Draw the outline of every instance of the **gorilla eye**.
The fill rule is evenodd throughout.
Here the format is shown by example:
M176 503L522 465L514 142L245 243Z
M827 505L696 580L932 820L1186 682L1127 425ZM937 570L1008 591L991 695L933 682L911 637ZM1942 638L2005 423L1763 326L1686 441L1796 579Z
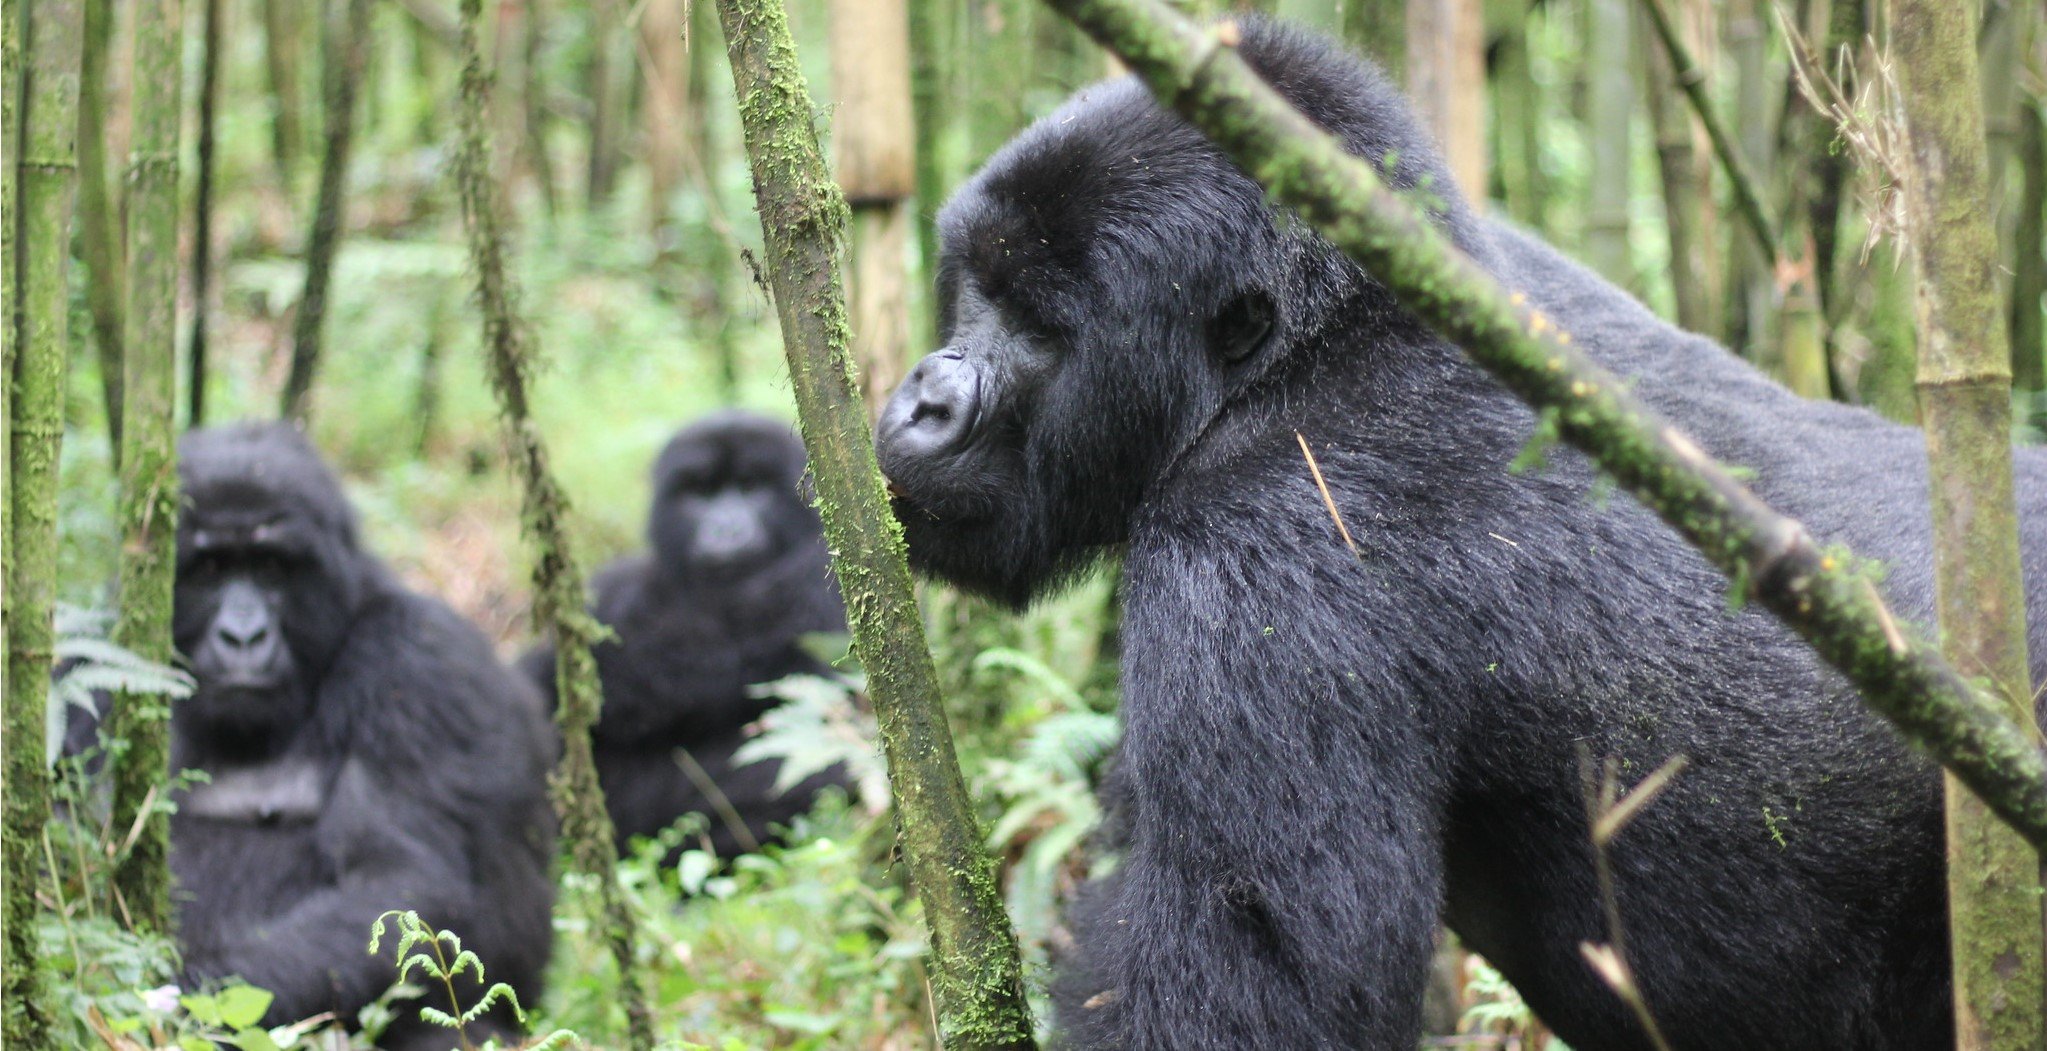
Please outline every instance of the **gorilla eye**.
M1215 354L1226 363L1235 364L1246 360L1262 348L1274 326L1275 314L1273 301L1264 290L1252 290L1239 295L1220 310L1209 322L1210 344Z

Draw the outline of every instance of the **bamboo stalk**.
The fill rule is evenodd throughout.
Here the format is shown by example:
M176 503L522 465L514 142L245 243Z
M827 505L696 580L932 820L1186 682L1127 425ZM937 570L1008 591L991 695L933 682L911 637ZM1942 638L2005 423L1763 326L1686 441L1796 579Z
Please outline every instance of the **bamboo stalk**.
M2042 737L2034 722L2011 454L2010 365L1998 283L1995 215L1984 205L1994 180L1988 169L1972 6L1937 0L1893 0L1892 44L1910 147L1905 188L1909 234L1918 272L1919 391L1928 451L1937 605L1944 653L1951 663L1984 678L2005 713L2038 748ZM2043 922L2039 860L2027 843L1962 786L1951 782L1947 791L1948 891L1958 1051L2014 1051L2043 1047Z
M21 142L15 191L19 193L17 283L19 322L9 383L8 555L4 597L7 631L4 712L4 806L0 806L0 883L4 883L4 1013L0 1013L0 1044L32 1051L50 1047L53 1020L41 986L37 921L38 845L49 810L42 732L52 655L57 543L57 488L68 343L70 238L75 184L82 16L79 0L37 0L28 7L22 51Z
M107 150L108 59L113 33L113 0L85 0L83 7L84 40L81 64L77 158L79 170L78 215L81 255L89 276L85 291L91 317L112 459L117 468L122 440L123 354L126 266L118 193L109 181Z

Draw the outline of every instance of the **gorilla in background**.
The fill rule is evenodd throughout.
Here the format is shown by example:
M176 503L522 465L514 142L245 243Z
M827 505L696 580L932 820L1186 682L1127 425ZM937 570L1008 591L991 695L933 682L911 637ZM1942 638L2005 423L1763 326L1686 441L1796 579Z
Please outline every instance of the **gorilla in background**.
M1580 958L1580 941L1606 941L1581 793L1579 749L1619 760L1636 779L1678 753L1692 764L1611 849L1630 961L1661 1028L1682 1049L1951 1047L1940 777L1800 641L1759 607L1729 612L1726 580L1653 515L1627 499L1603 499L1589 461L1565 449L1534 473L1510 471L1534 415L1296 219L1275 215L1260 188L1129 78L1089 88L1003 149L941 213L944 346L917 365L883 412L877 441L914 562L924 571L1021 606L1113 547L1124 547L1124 739L1108 792L1124 860L1075 913L1079 950L1061 965L1058 1020L1066 1046L1089 1048L1411 1048L1438 917L1506 974L1560 1037L1582 1051L1648 1047L1629 1011ZM1723 460L1753 469L1759 494L1827 541L1889 562L1883 591L1907 616L1931 620L1930 531L1922 435L1854 407L1800 400L1712 342L1681 332L1527 233L1468 208L1405 104L1380 73L1317 39L1254 20L1243 27L1242 56L1310 117L1434 205L1437 225L1508 288L1523 292L1646 399ZM2047 672L2047 451L2021 448L2017 463L2035 680ZM1295 436L1309 442L1358 552L1345 549Z
M526 1005L536 1003L551 945L553 822L544 780L557 745L538 698L469 623L438 601L410 591L358 543L356 518L335 478L302 434L282 423L205 428L184 435L178 452L185 505L178 525L174 641L196 679L196 693L173 705L170 767L206 771L210 780L179 792L171 822L171 854L186 987L235 975L276 995L263 1024L273 1025L329 1011L348 1021L396 980L393 956L365 953L372 923L385 910L408 909L461 936L487 967L489 980L508 982ZM446 1049L454 1034L420 1022L416 1003L402 1003L379 1045L395 1049ZM519 1032L511 1010L500 1008L467 1028L471 1041ZM484 991L471 978L465 1007Z
M835 767L779 794L773 789L780 762L735 763L733 753L748 739L744 729L776 703L749 695L747 687L799 673L831 674L798 644L804 633L845 631L844 612L829 570L819 517L800 492L806 464L804 448L786 424L749 413L728 411L705 417L673 436L655 463L647 534L652 551L618 560L596 574L592 613L616 635L594 649L605 700L593 737L596 762L621 851L633 837L653 836L689 812L706 815L711 849L727 858L770 839L771 828L807 811L825 786L848 783ZM542 645L521 658L521 667L551 699L555 696L554 648ZM698 784L705 775L728 807ZM702 769L690 769L681 750Z

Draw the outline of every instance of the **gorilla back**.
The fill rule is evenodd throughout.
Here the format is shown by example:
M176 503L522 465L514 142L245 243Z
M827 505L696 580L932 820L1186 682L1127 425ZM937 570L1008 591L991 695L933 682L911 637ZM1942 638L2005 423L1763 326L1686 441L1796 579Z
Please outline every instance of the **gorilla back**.
M1432 929L1440 916L1500 968L1563 1039L1582 1051L1647 1047L1630 1013L1580 958L1579 943L1606 940L1580 791L1580 748L1638 777L1679 753L1692 765L1611 847L1630 959L1649 1006L1676 1047L1926 1049L1951 1045L1939 776L1795 637L1760 609L1728 611L1725 578L1633 501L1603 498L1589 462L1564 449L1535 472L1510 471L1534 416L1297 220L1273 214L1259 188L1128 78L1088 89L1002 150L940 215L945 346L918 365L884 411L877 438L914 560L922 569L1020 604L1105 550L1125 545L1124 740L1111 787L1124 861L1076 915L1079 950L1061 966L1059 1025L1073 1047L1413 1047ZM1858 408L1801 401L1709 341L1682 333L1531 236L1469 210L1395 91L1374 70L1306 36L1252 21L1242 54L1311 118L1433 205L1439 227L1719 458L1754 469L1756 491L1820 537L1890 563L1883 591L1909 617L1932 615L1923 439ZM2035 679L2047 650L2047 455L2021 448L2017 463ZM1296 442L1307 440L1357 549L1347 550Z
M275 994L268 1025L330 1010L349 1020L396 979L392 959L364 953L371 923L387 909L409 909L460 935L485 963L491 980L509 982L525 1003L534 1003L551 944L553 822L543 787L555 745L536 694L499 662L482 635L443 604L407 590L358 543L355 517L332 475L305 439L289 426L265 423L194 431L180 442L181 474L187 506L179 524L174 632L198 682L195 694L174 708L172 769L203 769L211 779L181 793L171 827L171 853L188 981L238 976ZM415 1006L401 1005L383 1047L447 1047L452 1034L419 1023ZM517 1032L509 1011L500 1010L471 1027L470 1035Z

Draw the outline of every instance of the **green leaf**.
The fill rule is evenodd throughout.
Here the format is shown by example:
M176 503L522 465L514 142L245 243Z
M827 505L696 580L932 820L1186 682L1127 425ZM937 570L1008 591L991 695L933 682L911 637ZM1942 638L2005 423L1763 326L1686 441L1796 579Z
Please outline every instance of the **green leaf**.
M222 990L218 995L218 1024L232 1030L240 1030L256 1025L274 1000L274 995L268 991L250 985L235 985Z
M256 1028L245 1028L237 1031L228 1042L241 1051L281 1051L280 1047L267 1031Z

